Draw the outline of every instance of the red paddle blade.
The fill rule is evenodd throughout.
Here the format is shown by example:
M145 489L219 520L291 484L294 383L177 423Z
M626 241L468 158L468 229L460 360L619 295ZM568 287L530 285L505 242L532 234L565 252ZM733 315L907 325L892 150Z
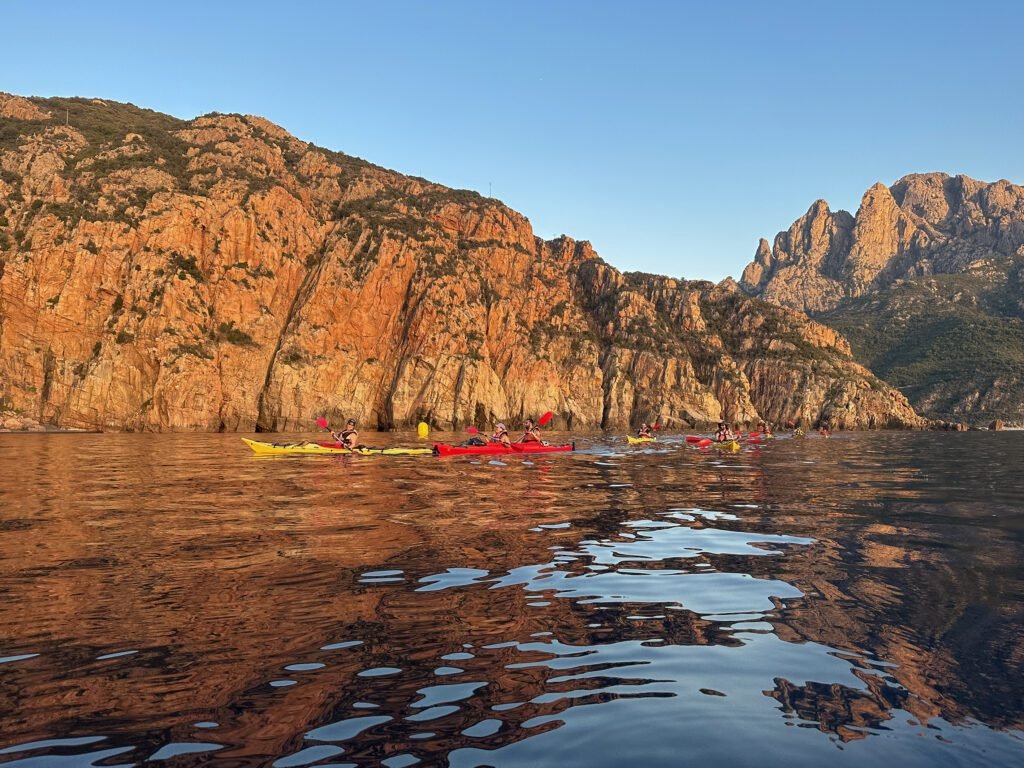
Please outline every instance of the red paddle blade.
M316 421L317 426L322 429L328 429L328 422L326 418L321 416Z
M698 440L697 445L700 447L705 447L710 445L714 442L712 440L707 438L703 438Z
M701 442L703 438L696 436L688 436L685 438L687 443L697 443Z
M473 435L479 434L479 429L475 426L469 426L466 430L467 433Z
M550 410L541 416L537 423L538 426L544 426L552 420L554 414Z
M662 425L658 424L657 424L652 427L653 430L658 430L662 428Z

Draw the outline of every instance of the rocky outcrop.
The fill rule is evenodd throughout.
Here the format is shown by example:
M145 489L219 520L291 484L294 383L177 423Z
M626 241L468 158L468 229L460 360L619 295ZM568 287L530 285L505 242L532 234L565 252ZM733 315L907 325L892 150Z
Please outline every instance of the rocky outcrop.
M721 418L821 421L848 427L921 425L905 399L855 363L843 338L801 314L749 298L728 281L720 286L621 273L601 261L588 242L537 239L527 219L493 199L411 178L299 140L260 117L214 114L187 121L103 100L21 99L18 115L3 122L0 168L0 399L44 422L83 428L150 430L304 430L316 416L352 416L381 429L425 420L448 427L553 410L563 426L620 428L644 418L681 426Z
M23 416L15 411L7 410L0 410L0 432L37 432L46 431L46 427L38 422L34 419Z
M18 96L4 93L0 93L0 118L9 118L24 121L36 121L49 119L51 115L28 99Z
M831 212L824 201L819 200L785 232L778 233L772 248L762 239L740 282L747 292L773 302L817 313L837 307L845 299L857 297L886 288L901 278L962 272L982 260L1000 260L1024 254L1024 188L1004 181L988 184L967 177L933 173L908 175L889 188L878 182L865 193L855 218L845 211Z
M741 282L747 292L775 303L808 311L850 338L856 358L907 394L917 411L945 420L983 425L995 418L1024 419L1024 282L1024 188L1002 181L988 184L965 177L933 173L907 176L889 188L877 183L867 191L855 218L843 211L833 212L820 200L786 232L779 233L772 247L762 240Z

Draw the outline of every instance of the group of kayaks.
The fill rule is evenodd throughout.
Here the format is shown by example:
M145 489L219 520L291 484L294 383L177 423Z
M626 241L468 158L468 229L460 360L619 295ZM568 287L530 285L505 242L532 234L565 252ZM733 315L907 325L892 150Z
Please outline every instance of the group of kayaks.
M377 448L362 446L348 448L337 442L306 441L287 443L273 443L244 438L240 438L256 455L349 455L372 456L412 456L433 455L440 456L528 454L570 452L575 450L575 443L552 445L536 442L514 443L508 445L494 442L472 445L456 445L436 442L432 447L409 447ZM729 451L739 451L742 447L740 440L716 441L706 437L688 436L686 442L700 448L712 448ZM626 436L630 446L657 442L657 437L644 437Z
M704 436L689 435L685 437L685 442L698 448L711 448L729 451L740 451L744 443L751 444L756 444L773 438L773 434L756 432L744 437L740 436L734 439L726 440L717 440ZM630 445L637 445L658 442L657 437L642 437L626 436Z
M429 455L446 456L469 455L498 455L567 452L575 450L575 443L559 445L550 445L536 442L514 443L508 446L500 443L487 443L480 445L454 445L443 443L435 443L432 447L402 448L373 448L362 446L348 448L336 442L269 443L245 438L240 438L256 455L287 455L292 454L386 456L406 456Z

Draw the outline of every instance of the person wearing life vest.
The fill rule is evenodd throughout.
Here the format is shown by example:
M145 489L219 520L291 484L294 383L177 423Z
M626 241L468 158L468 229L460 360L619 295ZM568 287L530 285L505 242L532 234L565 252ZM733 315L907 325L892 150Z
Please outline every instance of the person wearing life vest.
M497 423L494 432L490 437L491 442L498 443L507 446L511 446L511 441L508 435L508 431L503 423Z
M539 430L531 419L526 419L524 423L524 434L520 441L523 443L534 442L541 443L541 439Z
M758 429L764 436L768 437L772 437L772 432L770 424L766 421L762 419L758 423Z
M736 436L729 426L727 422L722 421L718 423L718 428L714 440L717 442L728 442L736 439Z
M637 433L637 438L653 438L650 425L646 423L642 423Z
M339 433L331 432L336 441L343 447L352 449L355 446L358 435L356 428L356 421L353 419L349 419L346 424L346 428Z

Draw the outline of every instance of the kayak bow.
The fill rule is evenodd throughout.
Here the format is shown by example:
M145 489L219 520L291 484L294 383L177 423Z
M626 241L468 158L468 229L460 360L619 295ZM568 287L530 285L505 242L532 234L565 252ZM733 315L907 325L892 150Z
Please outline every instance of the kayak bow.
M628 443L632 445L651 442L656 442L658 438L652 437L636 437L627 435L627 439Z

